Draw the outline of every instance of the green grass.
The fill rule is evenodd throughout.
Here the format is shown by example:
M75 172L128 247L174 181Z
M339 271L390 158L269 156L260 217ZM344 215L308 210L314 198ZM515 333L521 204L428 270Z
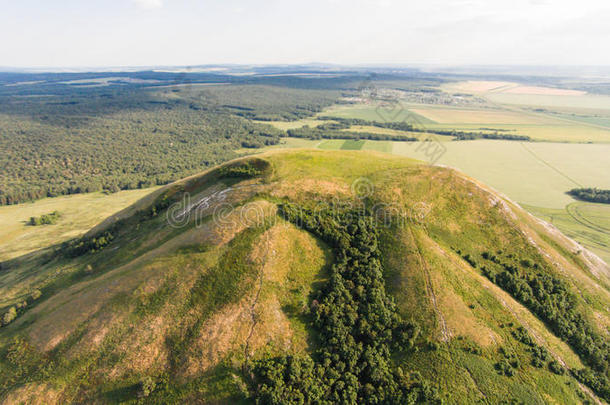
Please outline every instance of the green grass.
M81 194L42 199L34 202L8 206L0 206L0 261L16 257L78 236L85 233L94 226L111 215L131 205L157 188L123 191L112 194L97 193ZM35 227L26 225L30 217L36 217L55 211L59 212L60 217L54 225Z
M610 263L610 205L589 203L585 202L575 202L570 204L565 209L554 209L531 206L524 206L527 210L557 227L561 232L575 240L595 253L608 263Z
M388 153L391 153L393 149L393 142L387 141L366 141L362 148L362 150L370 150Z
M566 191L581 185L591 187L610 188L610 158L610 145L598 144L525 143L509 141L486 140L442 142L446 150L437 163L456 168L503 193L516 202L535 206L551 208L562 208L575 201ZM425 162L429 159L419 142L366 141L360 149L387 152L420 160ZM332 150L344 149L345 140L312 141L296 140L286 137L284 147L305 147ZM351 146L354 141L349 141Z
M319 141L310 141L312 145L316 145L317 144L319 149L326 150L340 150L345 142L345 140L339 139L335 139L331 140L325 140L321 142Z
M342 150L361 150L364 145L366 141L364 140L345 140L342 146L341 147Z

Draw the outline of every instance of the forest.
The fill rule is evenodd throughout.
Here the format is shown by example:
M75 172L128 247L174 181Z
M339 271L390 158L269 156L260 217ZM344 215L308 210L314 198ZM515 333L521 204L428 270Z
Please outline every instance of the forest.
M257 123L251 120L295 119L312 114L333 102L338 95L337 90L306 90L264 85L205 86L190 83L187 86L153 87L130 86L122 87L78 87L74 89L53 90L56 94L0 97L0 163L4 169L0 172L0 205L14 204L46 197L103 190L108 192L161 185L203 170L239 156L236 151L243 148L257 148L277 144L284 133L268 125Z

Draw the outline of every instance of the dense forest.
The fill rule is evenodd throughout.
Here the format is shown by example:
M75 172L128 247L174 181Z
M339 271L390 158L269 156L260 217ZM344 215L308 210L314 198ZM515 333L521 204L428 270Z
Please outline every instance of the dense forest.
M294 119L313 114L334 101L339 94L334 90L306 90L257 85L212 86L188 83L182 86L158 87L78 87L67 94L36 95L0 97L0 163L4 169L0 172L0 205L13 204L45 197L104 190L114 192L123 189L141 188L168 183L238 156L237 150L276 144L284 133L268 125L257 123L251 120Z
M595 188L576 188L569 191L568 194L578 199L591 202L610 204L610 190L599 189Z

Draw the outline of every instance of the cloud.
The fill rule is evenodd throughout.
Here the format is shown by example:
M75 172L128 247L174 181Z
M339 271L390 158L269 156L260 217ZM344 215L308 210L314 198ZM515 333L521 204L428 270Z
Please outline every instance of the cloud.
M139 7L145 9L152 9L161 8L163 5L163 0L131 0Z

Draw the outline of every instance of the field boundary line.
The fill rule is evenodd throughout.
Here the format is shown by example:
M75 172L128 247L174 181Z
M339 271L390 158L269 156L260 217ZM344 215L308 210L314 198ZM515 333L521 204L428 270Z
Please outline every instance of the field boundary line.
M576 185L582 188L583 186L579 183L546 161L540 157L534 152L529 148L526 146L524 142L519 142L522 147L528 152L537 160L545 165L560 175Z

